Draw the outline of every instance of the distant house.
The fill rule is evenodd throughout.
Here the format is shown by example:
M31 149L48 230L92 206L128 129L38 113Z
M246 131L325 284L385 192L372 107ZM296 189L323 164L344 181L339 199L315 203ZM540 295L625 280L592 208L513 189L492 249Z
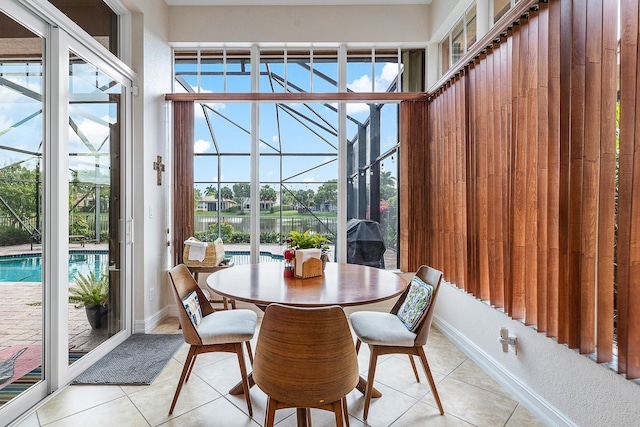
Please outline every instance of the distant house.
M218 205L221 211L227 211L233 206L238 204L234 201L229 199L225 199L218 201L217 197L213 196L208 196L203 198L197 203L196 210L201 211L214 212L218 211Z

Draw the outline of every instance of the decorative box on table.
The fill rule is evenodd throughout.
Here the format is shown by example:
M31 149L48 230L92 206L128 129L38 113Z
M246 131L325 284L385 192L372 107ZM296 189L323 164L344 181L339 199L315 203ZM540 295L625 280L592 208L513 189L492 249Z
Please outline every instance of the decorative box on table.
M321 249L298 249L295 251L294 266L294 276L298 278L307 278L319 276L323 274L322 268L321 253Z
M224 243L220 237L213 242L202 242L192 237L184 241L183 262L187 267L212 267L220 265L225 257Z

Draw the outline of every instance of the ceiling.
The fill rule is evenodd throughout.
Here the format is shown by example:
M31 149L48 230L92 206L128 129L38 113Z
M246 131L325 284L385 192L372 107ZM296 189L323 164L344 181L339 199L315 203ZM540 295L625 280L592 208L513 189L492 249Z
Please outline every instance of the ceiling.
M416 4L431 4L432 0L165 0L166 4L170 6L284 6L326 5L393 5Z

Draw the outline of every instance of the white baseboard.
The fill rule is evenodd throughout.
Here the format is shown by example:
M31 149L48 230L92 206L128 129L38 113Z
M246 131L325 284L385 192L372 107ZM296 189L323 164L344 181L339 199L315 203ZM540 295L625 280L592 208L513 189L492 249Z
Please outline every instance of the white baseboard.
M515 377L493 358L439 316L434 316L433 323L440 331L445 336L502 386L507 391L512 395L535 416L546 425L551 426L558 426L577 427L577 425L544 399Z
M170 310L172 307L174 312L173 316L177 318L177 311L175 310L175 306L166 306L162 309L155 313L151 316L141 321L135 321L133 334L140 333L149 333L160 324L166 318L171 316Z

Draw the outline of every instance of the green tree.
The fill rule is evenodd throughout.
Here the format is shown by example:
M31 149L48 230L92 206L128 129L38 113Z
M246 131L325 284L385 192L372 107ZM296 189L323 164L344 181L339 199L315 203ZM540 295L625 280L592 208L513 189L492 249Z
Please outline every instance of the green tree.
M391 176L391 172L385 171L380 173L380 199L387 200L392 197L397 193L396 182L396 177Z
M302 190L303 189L296 191L296 198L300 202L296 204L298 205L302 204L302 206L307 207L311 207L314 201L315 193L312 189Z
M260 190L260 200L263 201L268 201L275 202L277 198L277 194L275 190L268 185L264 185Z
M14 226L36 215L36 175L36 171L21 165L10 165L0 169L0 198L0 210L5 215L9 215ZM38 229L38 224L34 226Z
M314 203L317 205L321 205L325 204L336 205L337 203L337 179L333 179L326 182L319 187L318 191L314 197Z
M202 193L200 189L199 188L195 188L194 191L194 203L197 207L198 202L201 200L202 200Z
M240 204L241 208L241 212L244 212L244 208L246 203L250 200L250 184L246 183L239 183L233 185L233 189L234 199Z
M225 186L220 189L221 200L232 200L233 198L233 192L230 187Z
M210 185L205 188L205 195L206 197L210 196L217 197L218 191L215 185Z

